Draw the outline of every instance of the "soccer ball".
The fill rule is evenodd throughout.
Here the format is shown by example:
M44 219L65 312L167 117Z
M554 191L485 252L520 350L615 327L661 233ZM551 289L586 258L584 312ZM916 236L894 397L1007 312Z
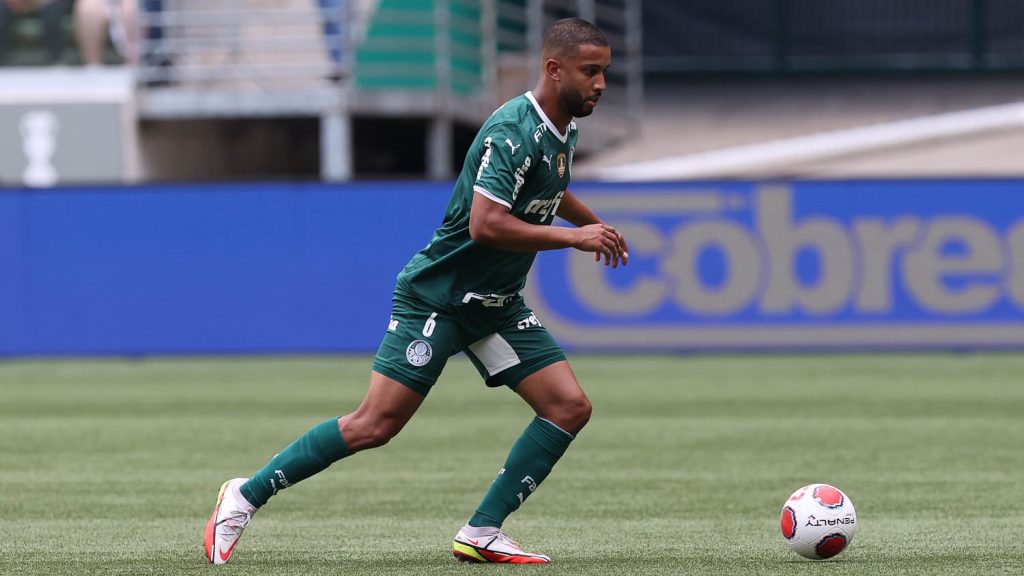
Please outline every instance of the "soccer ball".
M811 484L802 487L792 494L784 504L781 514L781 531L789 547L796 553L809 559L822 560L836 556L846 548L852 541L857 525L856 513L852 502L842 491L828 484Z

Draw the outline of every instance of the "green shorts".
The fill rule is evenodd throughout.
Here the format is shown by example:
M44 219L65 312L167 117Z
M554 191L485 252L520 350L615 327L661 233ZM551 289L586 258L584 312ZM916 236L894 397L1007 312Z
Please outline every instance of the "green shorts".
M396 294L388 329L375 357L373 369L425 396L437 380L450 357L463 351L475 366L489 387L507 386L514 389L524 378L551 364L565 359L564 353L518 294L500 306L486 306L475 300L459 306L454 310L436 310L424 303Z

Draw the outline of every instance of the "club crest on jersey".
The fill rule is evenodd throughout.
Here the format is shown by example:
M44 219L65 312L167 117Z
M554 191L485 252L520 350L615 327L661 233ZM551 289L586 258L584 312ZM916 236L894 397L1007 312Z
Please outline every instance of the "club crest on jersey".
M406 353L408 362L412 365L418 367L426 365L430 360L432 356L432 349L429 343L423 340L414 340L408 347Z
M567 158L565 153L559 153L556 159L557 172L559 177L564 177L566 170L567 162Z

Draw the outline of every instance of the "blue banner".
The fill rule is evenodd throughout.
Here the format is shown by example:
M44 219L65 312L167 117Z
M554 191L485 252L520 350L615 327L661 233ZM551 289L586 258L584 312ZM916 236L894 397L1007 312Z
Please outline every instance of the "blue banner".
M805 181L770 183L577 184L572 189L608 221L622 230L630 244L630 264L614 270L595 263L591 255L569 249L539 255L526 290L527 302L567 350L690 350L922 348L1024 348L1024 181ZM0 355L373 352L386 331L395 276L441 221L451 188L450 183L384 183L335 186L315 184L210 185L85 188L0 193Z
M778 183L588 184L575 189L595 211L624 233L630 245L630 265L616 270L595 264L588 255L570 251L543 253L532 273L527 299L543 323L568 347L651 350L993 347L1024 345L1024 181L803 181Z
M305 184L212 185L73 188L59 190L0 193L0 355L103 355L328 352L365 352L375 350L387 326L395 277L411 256L427 243L434 228L441 222L452 186L444 183L383 183L345 186Z

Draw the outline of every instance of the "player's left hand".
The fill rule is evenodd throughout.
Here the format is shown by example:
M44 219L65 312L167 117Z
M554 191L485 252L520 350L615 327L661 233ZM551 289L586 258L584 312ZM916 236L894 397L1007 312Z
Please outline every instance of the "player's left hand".
M616 230L612 229L616 239L616 243L615 247L612 251L604 253L606 266L610 265L613 268L617 268L620 262L623 266L628 265L629 256L628 249L624 236ZM599 262L601 260L602 252L595 252L595 261Z

